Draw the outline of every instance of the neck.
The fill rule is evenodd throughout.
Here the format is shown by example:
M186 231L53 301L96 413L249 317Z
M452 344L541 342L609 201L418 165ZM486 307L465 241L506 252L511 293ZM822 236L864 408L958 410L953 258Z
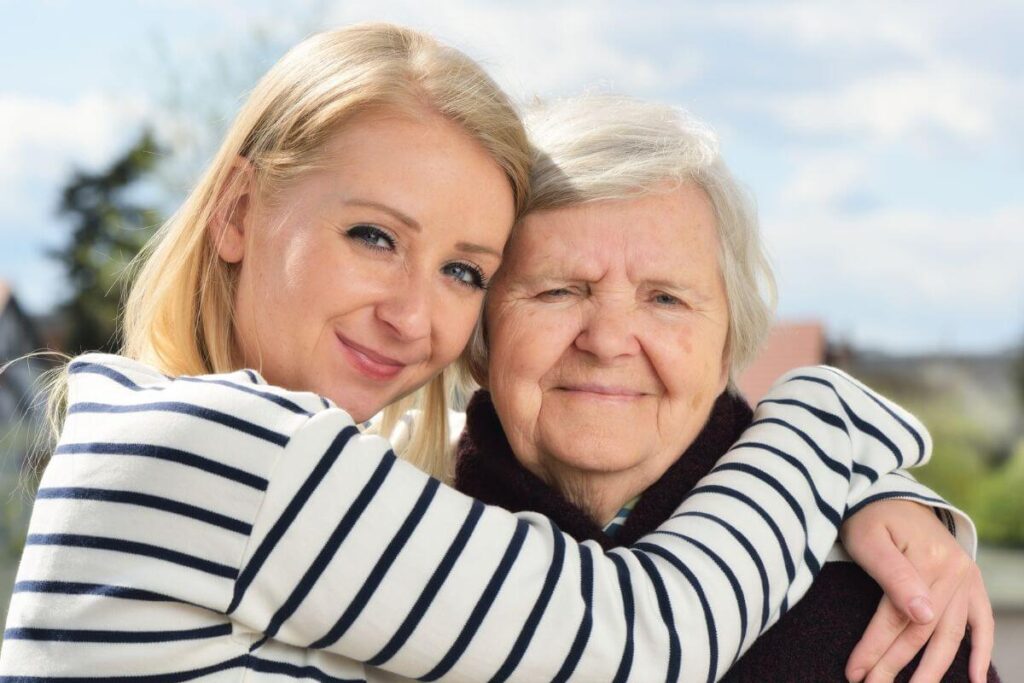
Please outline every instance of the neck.
M664 474L664 470L657 472L642 471L639 467L621 471L609 472L591 472L563 466L555 460L545 471L533 472L545 483L582 511L596 524L602 527L610 521L626 503L641 494Z
M547 515L563 531L579 541L594 540L605 548L631 544L664 522L675 510L686 495L738 438L751 421L751 411L742 399L724 394L717 400L707 424L688 449L675 460L655 483L638 491L634 486L601 487L600 495L589 486L580 486L566 479L556 488L520 464L512 451L487 392L479 391L467 407L467 424L459 443L456 476L456 488L486 503L500 506L513 512L532 511ZM613 540L601 527L638 493L643 494L623 527Z

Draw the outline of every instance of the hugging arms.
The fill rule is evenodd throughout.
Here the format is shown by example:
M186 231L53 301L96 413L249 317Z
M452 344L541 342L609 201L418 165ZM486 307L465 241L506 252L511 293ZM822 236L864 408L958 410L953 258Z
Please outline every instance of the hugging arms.
M604 552L559 532L550 520L484 505L439 483L448 476L445 393L460 365L491 388L496 401L526 399L507 419L529 425L534 389L564 391L563 415L595 419L593 434L648 437L641 412L665 399L664 440L647 449L643 479L616 480L600 510L661 473L700 432L742 358L757 346L721 271L755 270L756 258L694 260L685 271L702 274L712 308L689 302L664 272L634 284L628 268L616 283L576 273L528 298L515 293L516 278L498 270L515 223L514 248L547 234L549 247L573 246L573 229L595 230L595 223L551 224L552 211L594 208L605 195L545 205L540 180L579 176L572 163L539 164L513 107L481 70L464 56L408 29L371 24L320 34L292 50L257 87L198 187L156 241L129 298L123 356L84 356L68 366L68 403L63 431L43 480L12 601L0 671L11 677L139 675L178 680L216 675L383 679L392 673L424 679L712 680L798 598L830 552L842 514L873 495L920 490L886 474L926 454L924 430L893 405L843 378L781 383L720 467L641 547ZM707 255L734 241L733 223L690 219L721 186L686 184L695 168L669 165L625 192L669 201L683 222L650 223L652 240L667 228L678 231L654 251ZM596 480L567 451L523 439L511 444L547 486ZM386 442L356 427L382 409L401 414L412 396L423 410L400 460ZM489 311L483 328L476 324L488 285L534 308ZM534 349L522 367L545 372L516 375L491 364ZM548 334L550 349L520 345L516 330ZM671 373L658 354L695 348ZM920 585L893 595L904 603L924 593ZM708 165L697 176L718 170L716 151L706 147ZM617 397L608 398L606 371L616 372ZM496 329L522 312L526 323ZM618 409L639 411L623 422Z

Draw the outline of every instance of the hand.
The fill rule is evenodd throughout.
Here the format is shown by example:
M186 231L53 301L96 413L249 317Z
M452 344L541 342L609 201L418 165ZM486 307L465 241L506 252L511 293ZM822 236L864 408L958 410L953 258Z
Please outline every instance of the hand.
M870 504L843 523L840 535L846 549L854 560L881 586L886 593L861 640L854 649L846 667L847 678L854 681L866 680L870 683L890 681L928 644L911 682L940 681L955 656L968 625L971 629L971 651L969 673L971 683L983 683L987 677L994 635L994 623L990 603L977 566L963 550L929 507L907 500L889 500Z

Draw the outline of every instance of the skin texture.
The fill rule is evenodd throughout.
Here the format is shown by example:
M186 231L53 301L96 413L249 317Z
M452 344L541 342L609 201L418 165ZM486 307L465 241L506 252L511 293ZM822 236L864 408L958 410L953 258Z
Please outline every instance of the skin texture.
M486 315L489 349L488 388L513 451L523 465L603 522L659 478L700 431L727 379L725 348L728 313L720 272L713 213L704 192L688 184L674 191L631 199L590 203L527 215L508 246L504 264L488 297ZM887 501L868 506L842 526L849 552L887 592L871 625L847 664L847 675L853 680L890 681L932 637L914 681L939 680L958 648L968 616L975 630L970 680L983 681L991 649L991 611L974 564L928 508L906 501Z
M718 245L713 210L704 191L688 183L682 187L633 199L595 202L531 214L523 222L506 250L506 266L496 279L486 309L490 356L489 388L513 450L525 467L585 506L598 521L608 519L626 502L659 478L704 426L716 397L724 390L728 375L724 351L728 325L727 301L717 259Z
M468 339L483 303L483 285L497 270L514 216L514 197L504 172L479 143L453 123L426 110L416 118L385 113L365 113L346 123L328 142L322 164L280 189L273 197L257 197L247 181L213 228L219 257L237 267L235 332L246 366L258 368L270 383L327 396L360 422L424 384L458 356ZM243 160L238 172L251 175Z

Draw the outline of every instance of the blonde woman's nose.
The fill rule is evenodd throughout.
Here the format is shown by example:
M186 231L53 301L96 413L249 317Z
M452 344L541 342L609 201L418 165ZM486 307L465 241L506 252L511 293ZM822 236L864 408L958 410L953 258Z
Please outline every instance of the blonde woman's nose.
M408 277L395 282L376 307L377 318L391 329L397 337L405 341L411 341L430 336L432 316L432 299L430 289L427 282L420 282L414 278Z

